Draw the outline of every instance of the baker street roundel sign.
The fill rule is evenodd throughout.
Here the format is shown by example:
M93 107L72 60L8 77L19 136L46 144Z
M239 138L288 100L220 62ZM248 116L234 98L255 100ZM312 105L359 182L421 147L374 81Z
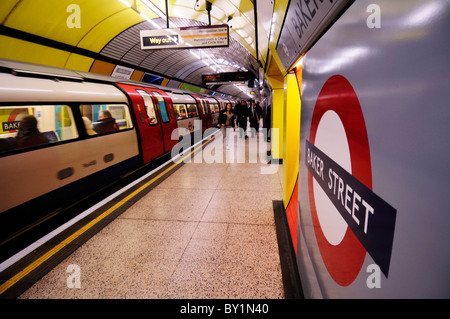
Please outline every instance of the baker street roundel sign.
M334 75L327 80L319 93L312 117L309 140L306 141L305 164L308 170L308 184L310 205L315 234L323 261L329 273L335 282L342 286L349 286L359 274L368 252L387 278L388 275L395 224L396 210L372 191L372 172L369 142L363 114L356 93L347 79L340 75Z

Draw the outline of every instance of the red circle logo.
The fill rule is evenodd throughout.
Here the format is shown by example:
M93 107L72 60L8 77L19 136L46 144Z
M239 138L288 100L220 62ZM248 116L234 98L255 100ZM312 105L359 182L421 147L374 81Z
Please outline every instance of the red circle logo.
M319 93L311 121L310 136L310 143L315 144L319 125L325 113L329 111L334 111L342 123L346 138L351 166L351 174L368 188L372 190L372 175L369 143L363 114L356 93L347 79L339 75L334 75L327 80ZM323 261L329 273L336 283L342 286L348 286L355 280L362 267L366 254L366 250L348 226L344 229L345 233L338 243L330 243L321 224L316 205L312 174L308 171L308 182L310 205L315 234ZM327 153L326 149L322 152Z

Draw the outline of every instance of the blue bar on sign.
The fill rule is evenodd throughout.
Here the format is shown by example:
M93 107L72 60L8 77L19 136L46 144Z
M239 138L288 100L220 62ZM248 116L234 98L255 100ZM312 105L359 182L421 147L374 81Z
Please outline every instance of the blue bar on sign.
M20 121L10 121L8 122L2 122L2 127L3 131L8 131L20 129L19 128Z
M395 227L396 215L396 209L394 208L376 194L310 142L306 139L306 151L305 164L309 171L322 188L358 239L376 263L387 278L388 274L392 250Z

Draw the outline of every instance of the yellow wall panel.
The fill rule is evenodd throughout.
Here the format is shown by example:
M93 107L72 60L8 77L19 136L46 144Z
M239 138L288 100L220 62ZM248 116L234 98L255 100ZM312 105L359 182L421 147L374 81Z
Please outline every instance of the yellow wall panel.
M107 43L124 30L144 20L138 14L131 10L124 10L117 13L113 15L102 21L87 33L79 43L78 42L76 46L96 52L100 52ZM137 43L140 41L137 37L136 41Z
M300 100L300 92L295 73L290 73L285 77L286 89L285 97L286 97L284 108L285 110L284 119L285 123L284 128L284 145L283 150L284 154L283 159L283 199L284 205L286 208L294 190L298 174L299 162L300 121L300 111L301 107Z
M112 73L116 65L106 62L100 60L96 60L92 65L90 72L94 73L99 74L110 76Z
M276 62L275 62L272 54L270 53L268 57L268 64L265 71L265 76L269 82L270 86L273 88L283 88L284 86L284 78L282 73Z
M136 81L140 81L142 78L144 74L144 72L143 71L135 70L134 71L130 79Z
M68 58L64 67L69 69L83 71L87 72L90 70L91 66L95 59L84 56L76 54L71 53Z
M272 89L272 129L278 129L278 133L274 130L272 131L271 146L271 154L273 159L283 159L283 135L284 125L283 121L284 113L284 79L279 69L276 64L270 56L269 58L269 63L265 77L268 81Z
M51 66L64 67L70 53L64 51L33 43L12 38L0 35L0 57L2 58L15 60L32 63L42 64Z
M159 16L144 4L142 2L138 1L137 0L137 5L136 9L141 13L142 13L147 17L151 19L159 18ZM165 13L165 9L161 11ZM164 6L165 8L165 5Z
M104 20L120 11L124 11L135 12L130 8L128 8L119 1L101 0L73 0L69 1L53 0L22 0L9 15L3 25L16 29L75 46L93 29L95 29L99 22ZM71 28L66 21L75 21L70 19L71 15L79 13L80 28ZM79 8L79 12L71 10L67 12L69 5L77 5Z
M272 94L272 127L271 150L271 154L273 159L283 159L283 135L284 125L283 121L284 115L284 92L283 88L274 88ZM274 129L278 129L278 132L274 132Z
M1 0L0 3L0 24L3 24L4 20L6 19L10 12L16 5L20 0Z

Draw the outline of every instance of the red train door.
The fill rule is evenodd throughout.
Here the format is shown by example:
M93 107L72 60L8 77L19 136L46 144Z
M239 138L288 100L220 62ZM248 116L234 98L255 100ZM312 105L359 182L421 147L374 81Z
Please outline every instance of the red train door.
M212 125L212 119L211 112L209 106L209 104L206 98L200 95L193 94L194 98L198 101L200 113L200 116L202 120L202 134L208 127L209 129Z
M122 84L118 84L128 95L131 100L138 128L140 139L142 154L144 164L160 156L164 153L164 147L161 128L161 121L158 117L154 102L151 96L142 88L137 86Z
M211 108L209 102L206 98L203 98L203 102L207 111L206 118L206 125L205 129L213 127L212 126L212 115Z
M174 109L173 108L173 104L171 99L164 91L157 89L150 88L146 88L147 91L152 94L155 98L160 115L161 119L162 131L164 143L165 152L170 152L174 146L178 143L178 139L172 140L172 133L177 127L177 123Z

